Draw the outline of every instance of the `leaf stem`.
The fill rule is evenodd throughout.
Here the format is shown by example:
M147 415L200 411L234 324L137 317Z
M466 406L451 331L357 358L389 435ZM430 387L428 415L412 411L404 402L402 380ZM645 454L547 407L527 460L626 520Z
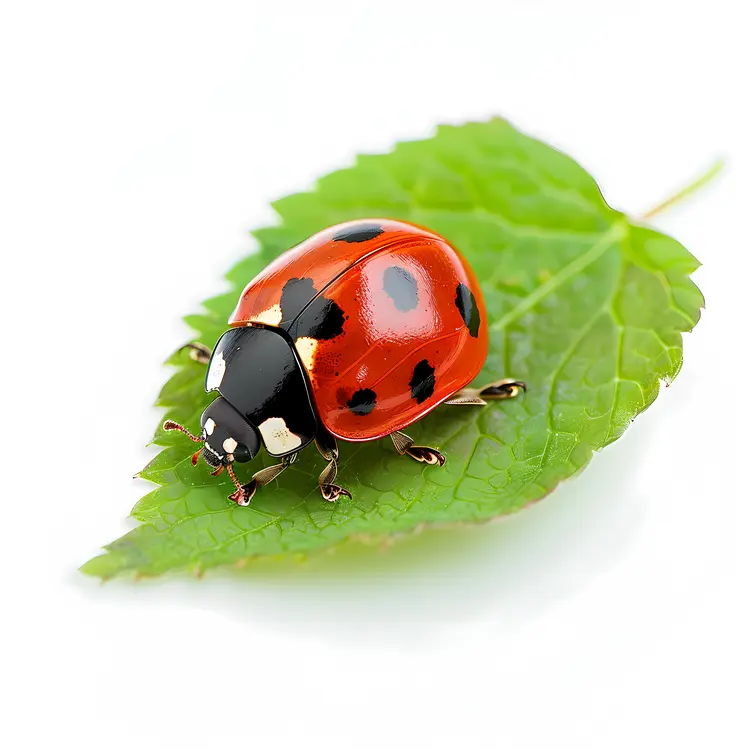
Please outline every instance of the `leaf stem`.
M676 204L682 201L708 184L720 173L724 166L724 159L718 159L711 167L695 180L659 204L642 214L641 219L649 219L669 209Z

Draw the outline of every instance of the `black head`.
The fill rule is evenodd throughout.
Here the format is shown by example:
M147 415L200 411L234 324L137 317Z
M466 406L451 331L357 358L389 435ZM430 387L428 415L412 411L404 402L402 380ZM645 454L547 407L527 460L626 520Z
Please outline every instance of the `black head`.
M204 447L201 456L213 469L236 461L242 463L250 461L258 452L260 447L260 440L257 430L245 420L243 416L223 398L219 397L209 405L202 415L200 421L202 429L201 437L204 442Z
M179 430L196 442L202 442L204 447L193 456L193 463L196 464L200 456L213 470L220 470L224 467L228 467L236 461L241 463L249 461L257 454L260 448L260 438L256 429L246 421L244 417L223 398L219 397L204 410L200 422L202 427L200 438L194 435L181 425L171 421L164 422L164 430Z

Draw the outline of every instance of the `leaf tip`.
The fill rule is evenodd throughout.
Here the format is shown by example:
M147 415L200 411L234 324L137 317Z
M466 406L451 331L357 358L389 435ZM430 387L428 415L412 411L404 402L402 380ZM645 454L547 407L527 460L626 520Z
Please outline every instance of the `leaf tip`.
M95 578L99 578L99 583L103 584L107 582L112 578L112 574L106 571L106 569L101 564L103 559L106 558L106 554L102 554L94 557L79 566L78 571L83 574Z

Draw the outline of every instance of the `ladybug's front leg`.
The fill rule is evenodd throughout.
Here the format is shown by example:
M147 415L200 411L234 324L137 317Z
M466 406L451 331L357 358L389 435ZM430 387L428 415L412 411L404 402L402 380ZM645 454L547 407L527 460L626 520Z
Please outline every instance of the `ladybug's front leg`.
M352 497L351 493L344 488L334 483L336 478L337 472L338 451L336 438L329 433L321 431L316 438L316 446L323 457L330 462L320 475L319 480L319 486L323 499L330 502L334 502L342 496Z
M259 488L268 484L273 481L290 465L296 460L298 454L295 453L283 458L281 463L262 469L255 473L247 484L242 485L236 477L232 468L231 464L227 467L230 475L236 486L236 491L230 495L228 499L242 506L248 506L256 492Z
M395 448L402 455L407 455L418 461L433 465L443 466L446 460L444 455L435 449L427 447L414 445L414 440L409 436L402 432L396 432L390 434Z

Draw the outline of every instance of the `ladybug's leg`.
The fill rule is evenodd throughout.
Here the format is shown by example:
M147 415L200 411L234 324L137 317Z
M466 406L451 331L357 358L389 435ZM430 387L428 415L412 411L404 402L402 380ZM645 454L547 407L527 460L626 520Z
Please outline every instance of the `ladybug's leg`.
M454 396L442 403L449 405L472 405L485 406L487 405L487 401L475 394L475 389L464 389L464 390L457 392Z
M180 353L185 350L188 350L191 359L202 364L208 364L211 357L211 350L204 345L198 342L193 342L185 345L179 349L177 353Z
M402 455L407 455L418 461L433 465L443 466L446 460L444 455L435 449L421 446L415 446L413 439L404 433L398 431L390 434L395 448Z
M478 389L467 388L458 392L450 399L443 403L450 405L486 405L487 400L500 400L514 398L522 391L526 391L527 387L525 382L511 379L504 379L487 385Z
M493 400L498 400L514 398L527 390L527 386L525 382L511 379L505 379L489 384L480 389L478 394L481 398Z
M315 440L316 446L323 457L330 462L319 476L319 486L323 498L330 502L334 502L339 499L342 495L351 498L352 496L350 492L344 488L334 483L337 475L338 450L335 437L329 433L321 430Z
M247 484L241 485L233 471L231 463L227 468L237 488L235 492L230 495L229 499L241 506L245 506L249 505L254 495L259 488L264 486L275 480L290 465L296 460L298 454L296 453L285 456L279 464L264 468L255 473Z

